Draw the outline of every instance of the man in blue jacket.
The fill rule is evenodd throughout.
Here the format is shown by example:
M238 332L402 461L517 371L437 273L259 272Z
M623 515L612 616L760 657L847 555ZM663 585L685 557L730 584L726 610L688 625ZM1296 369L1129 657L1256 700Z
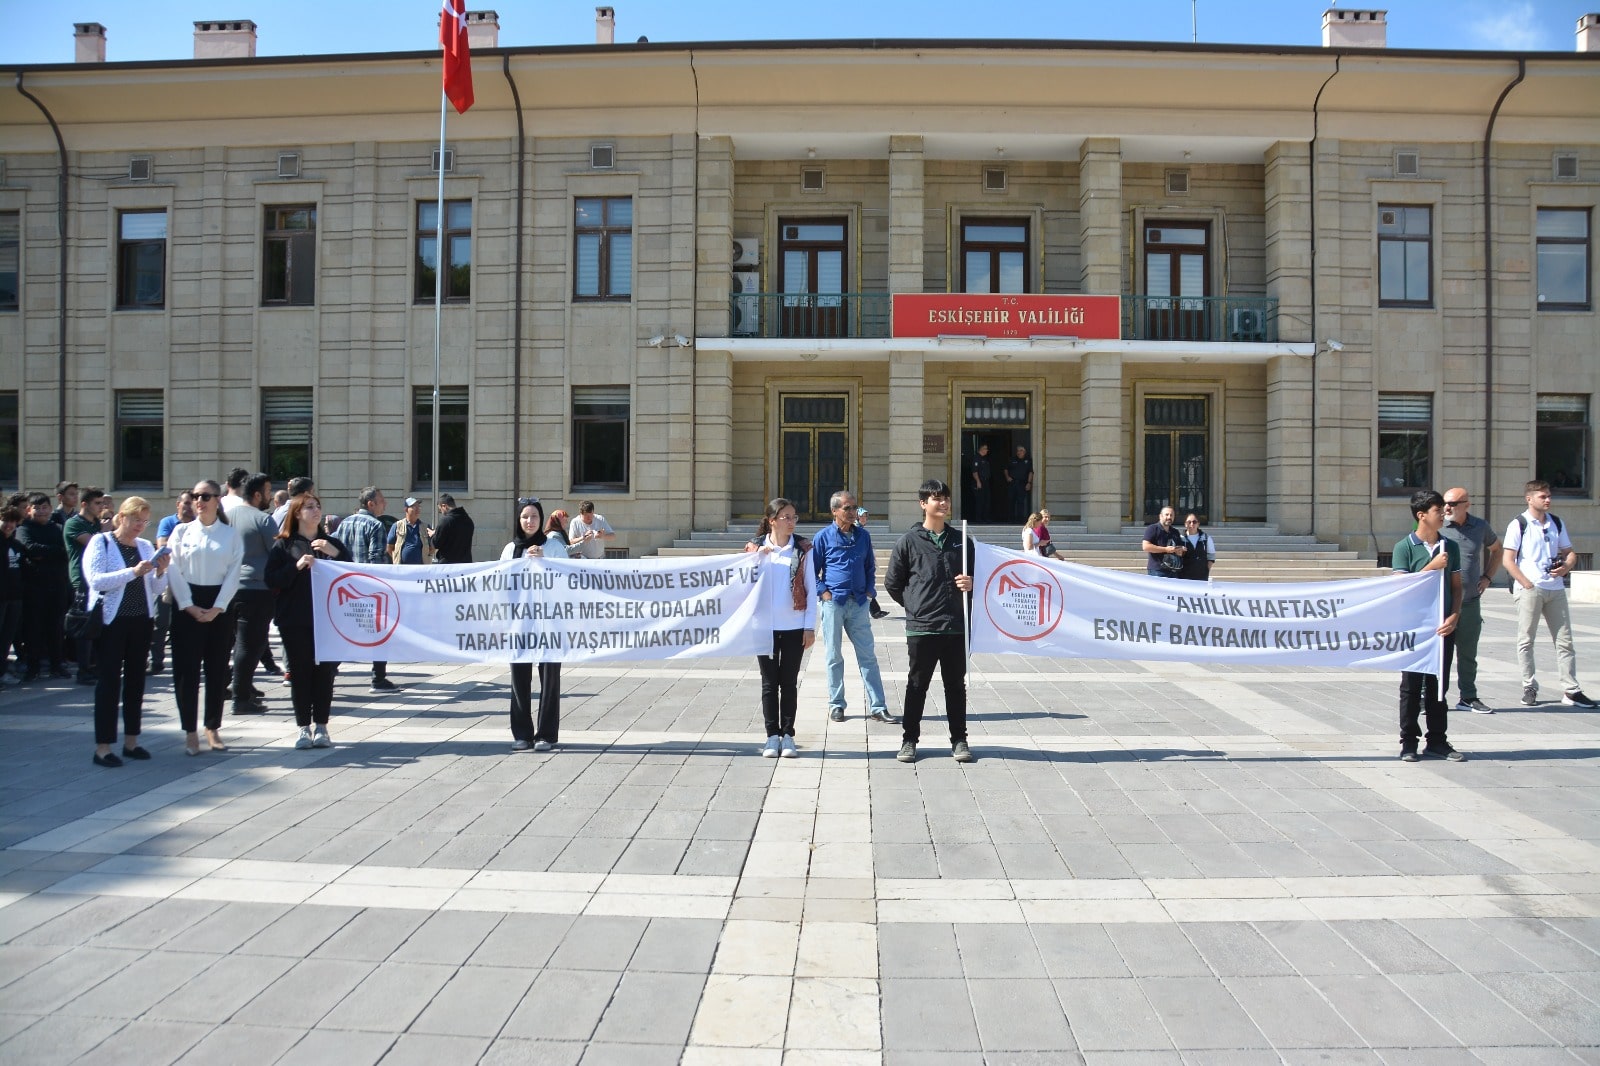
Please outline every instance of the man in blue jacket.
M857 524L857 503L853 493L841 490L830 497L830 509L835 522L820 531L814 541L811 553L818 571L816 584L819 600L819 626L825 651L828 676L830 717L837 723L845 720L846 701L844 691L841 631L848 636L855 651L864 685L870 717L892 725L896 720L888 713L869 616L869 604L876 595L875 573L876 561L869 532Z

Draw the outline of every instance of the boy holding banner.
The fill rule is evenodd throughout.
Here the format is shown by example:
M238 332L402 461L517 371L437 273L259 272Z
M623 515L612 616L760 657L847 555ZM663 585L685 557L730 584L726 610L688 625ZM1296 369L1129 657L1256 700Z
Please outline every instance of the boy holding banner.
M1458 544L1442 535L1444 504L1441 494L1433 490L1420 490L1412 495L1410 506L1418 528L1395 545L1392 560L1393 571L1411 573L1442 569L1446 575L1447 588L1445 616L1437 631L1444 639L1442 676L1403 671L1400 686L1401 760L1418 762L1419 715L1426 713L1426 744L1420 754L1460 762L1466 759L1447 742L1448 707L1442 691L1449 678L1454 644L1453 636L1459 616L1462 594Z
M954 760L965 763L974 760L966 739L966 640L963 597L972 593L973 552L960 531L947 525L951 510L951 490L944 482L930 478L919 488L919 501L925 520L902 535L891 554L885 578L885 591L905 608L909 669L903 725L903 742L896 759L905 763L914 763L927 690L936 664L941 669Z

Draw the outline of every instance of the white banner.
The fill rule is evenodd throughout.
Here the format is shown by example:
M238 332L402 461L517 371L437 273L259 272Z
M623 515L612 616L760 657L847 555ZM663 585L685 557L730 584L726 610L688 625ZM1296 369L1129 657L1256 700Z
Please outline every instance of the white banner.
M1444 582L1442 572L1311 583L1209 583L1109 571L976 543L971 651L1107 659L1360 668L1440 674L1444 641L1435 633L1443 617Z
M582 662L771 654L771 627L763 629L758 592L762 557L740 555L678 560L591 561L523 558L498 562L439 565L350 565L320 560L312 567L316 654L320 662Z

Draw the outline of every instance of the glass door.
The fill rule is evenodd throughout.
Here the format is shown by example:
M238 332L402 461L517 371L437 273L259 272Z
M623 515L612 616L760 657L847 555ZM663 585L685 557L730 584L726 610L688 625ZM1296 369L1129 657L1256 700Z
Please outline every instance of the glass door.
M1142 493L1144 522L1154 522L1164 506L1172 505L1180 518L1191 512L1196 513L1203 523L1209 520L1209 398L1204 396L1146 397L1144 408L1144 480Z
M846 236L846 221L842 218L779 221L780 289L782 293L781 335L786 338L841 338L849 335L844 309Z
M780 399L781 422L779 428L780 465L778 482L780 495L792 501L803 520L825 521L832 517L827 504L832 494L847 487L848 469L848 396L841 394L781 394Z
M1207 300L1209 294L1209 225L1201 223L1147 225L1144 232L1146 296L1146 338L1153 340L1208 340L1213 334Z

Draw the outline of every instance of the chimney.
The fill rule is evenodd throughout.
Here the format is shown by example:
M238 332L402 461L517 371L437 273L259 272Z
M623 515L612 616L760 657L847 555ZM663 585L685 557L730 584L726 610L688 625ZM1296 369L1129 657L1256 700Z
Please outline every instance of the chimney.
M469 49L474 52L480 49L498 48L499 25L497 12L492 10L466 12Z
M250 58L256 55L257 25L248 19L223 21L195 21L194 26L194 59L229 58Z
M1576 34L1576 51L1581 52L1600 52L1600 13L1590 13L1580 17L1577 23Z
M75 23L75 63L102 63L106 61L106 27L98 22Z
M1342 48L1386 48L1386 10L1331 8L1324 13L1322 23L1323 46Z
M596 14L596 45L610 45L614 43L615 25L615 19L614 8L607 6L600 6L595 8Z

